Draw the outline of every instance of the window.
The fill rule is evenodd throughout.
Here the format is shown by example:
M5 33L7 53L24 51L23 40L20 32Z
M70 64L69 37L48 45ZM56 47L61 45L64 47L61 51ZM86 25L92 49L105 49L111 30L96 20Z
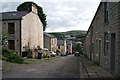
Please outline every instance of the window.
M58 46L58 49L60 49L60 46Z
M14 23L8 23L8 33L10 34L14 34L15 32L15 30Z
M54 39L52 41L54 46Z
M67 48L68 50L68 45Z
M52 46L54 43L53 38L51 41L52 41Z
M107 56L108 54L108 43L109 45L108 36L108 32L105 32L104 35L104 56Z
M105 15L104 13L105 17L105 22L108 22L109 18L109 4L110 3L106 2L104 4L105 8L104 6L105 10Z
M96 54L98 54L98 40L96 40Z
M13 40L8 40L8 48L12 50L15 50L15 41Z

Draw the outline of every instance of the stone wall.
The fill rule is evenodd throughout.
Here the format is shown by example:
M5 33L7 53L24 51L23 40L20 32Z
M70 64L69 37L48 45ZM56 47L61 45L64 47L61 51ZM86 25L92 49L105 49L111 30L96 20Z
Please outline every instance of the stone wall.
M72 53L72 44L67 44L68 48L67 51L70 53Z
M8 40L15 40L15 51L19 53L20 55L20 20L3 20L2 23L2 34L5 35L3 34L8 35L10 36L8 38ZM8 33L8 23L14 23L15 25L15 34L10 35ZM8 43L6 43L6 48L8 48Z
M47 48L50 52L51 50L51 41L50 37L49 37L44 34L44 48Z
M104 21L105 15L104 13L105 9L104 10L105 6L104 3L102 3L100 4L96 13L94 17L87 33L86 36L84 43L84 54L88 54L87 55L91 60L95 61L101 66L105 69L112 73L113 75L117 76L120 72L119 73L120 67L119 68L120 62L120 55L119 57L120 50L119 52L120 46L120 33L119 29L120 31L119 25L120 27L120 22L119 18L120 19L118 14L120 14L119 10L120 4L120 3L114 2L110 2L109 5L109 18L108 22L106 22ZM112 42L111 44L112 39L111 41L111 36L114 32L115 34L115 71L111 71L110 69L111 65L111 58L114 58L112 57L111 56L111 46ZM108 45L108 53L109 54L105 55L105 33L109 34L108 35L108 41L107 39Z
M118 24L118 73L119 75L117 76L120 76L120 2L117 4L119 4L118 7L118 21L119 19Z
M24 46L29 46L31 50L32 49L38 46L40 46L42 49L43 47L43 25L38 16L39 15L37 15L32 12L29 13L25 16L22 18L21 25L22 23L21 28L22 29L21 32L22 46L22 51L24 51L24 47L23 49Z
M51 47L51 51L56 52L57 48L57 38L51 38L51 44L52 42Z
M48 48L49 52L50 51L56 52L57 48L57 38L53 38L49 37L44 34L44 48Z

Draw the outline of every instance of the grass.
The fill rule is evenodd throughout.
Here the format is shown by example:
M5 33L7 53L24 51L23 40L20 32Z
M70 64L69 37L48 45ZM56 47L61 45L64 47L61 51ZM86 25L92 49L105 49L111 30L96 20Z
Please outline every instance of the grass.
M24 64L34 64L38 63L42 61L49 61L59 57L60 56L55 56L57 57L48 57L50 58L46 57L48 58L36 59L29 59L31 60L25 59L28 61L24 61Z
M52 60L59 57L60 56L55 56L57 57L52 57L46 58L42 58L42 60L49 61L47 60Z
M24 61L23 64L30 64L29 61Z
M65 38L65 35L71 35L71 37L76 37L78 39L80 37L81 37L85 36L86 32L87 31L78 30L74 30L72 31L62 32L58 32L48 33L58 38L58 40L61 39Z
M7 72L11 70L12 69L6 68L2 68L2 72Z

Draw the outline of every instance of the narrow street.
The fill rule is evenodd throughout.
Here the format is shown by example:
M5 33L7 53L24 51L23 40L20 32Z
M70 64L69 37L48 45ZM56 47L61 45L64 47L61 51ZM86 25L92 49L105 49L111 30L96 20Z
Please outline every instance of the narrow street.
M0 54L0 78L2 77L4 80L9 79L29 79L29 78L33 80L34 78L41 79L41 78L46 79L50 79L54 78L58 80L60 78L64 79L69 78L66 80L73 79L96 79L108 79L112 80L116 79L120 79L120 0L80 0L33 0L29 1L25 0L1 0L0 3L0 34Z
M84 68L82 71L82 65L80 61L80 57L77 57L73 55L67 55L69 56L59 57L58 57L54 59L46 61L40 61L36 63L28 64L22 64L21 66L21 64L16 67L15 67L11 70L7 72L4 72L3 74L3 78L80 78L80 72L84 72ZM87 73L83 73L81 74L85 74Z
M2 77L5 78L58 78L56 79L61 78L73 78L78 79L83 78L84 80L84 78L88 79L97 78L106 78L106 79L108 78L113 79L112 73L111 75L108 71L105 70L101 67L96 64L88 59L89 58L84 58L83 56L79 57L77 55L77 57L73 55L70 55L62 57L61 56L53 58L54 59L46 60L36 60L34 61L30 64L16 64L5 62L6 63L2 65L6 65L8 68L11 67L9 71L3 72Z

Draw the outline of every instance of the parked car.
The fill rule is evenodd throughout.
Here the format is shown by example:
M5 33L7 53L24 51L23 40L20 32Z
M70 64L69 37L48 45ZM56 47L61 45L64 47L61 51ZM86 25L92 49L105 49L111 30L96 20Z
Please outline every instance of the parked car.
M62 52L61 55L62 56L67 56L67 53L66 52Z
M55 57L56 55L56 53L55 52L51 52L51 57Z
M68 53L71 54L73 53Z
M67 55L69 55L73 53L67 52Z
M80 56L80 53L79 52L75 52L74 56L75 55L76 56Z
M48 49L47 48L43 48L44 51L48 51Z
M69 55L69 52L66 52L67 55Z

